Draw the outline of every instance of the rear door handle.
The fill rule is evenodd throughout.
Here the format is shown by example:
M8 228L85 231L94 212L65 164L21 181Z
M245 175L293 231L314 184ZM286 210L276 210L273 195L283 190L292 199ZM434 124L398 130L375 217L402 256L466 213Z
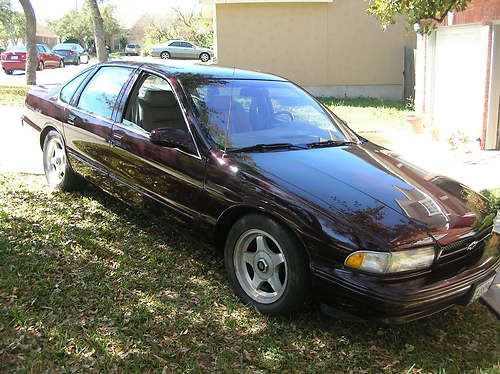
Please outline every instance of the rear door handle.
M113 133L111 137L110 144L113 146L120 146L121 144L121 142L124 136L117 133Z
M72 114L69 114L68 116L67 123L71 125L74 125L75 124L76 116Z

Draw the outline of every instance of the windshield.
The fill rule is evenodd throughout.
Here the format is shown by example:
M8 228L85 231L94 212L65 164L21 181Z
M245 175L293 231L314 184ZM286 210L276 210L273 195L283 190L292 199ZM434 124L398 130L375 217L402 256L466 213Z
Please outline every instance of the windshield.
M225 149L249 147L256 145L283 143L297 145L328 141L349 141L336 122L311 96L290 82L276 81L246 80L221 80L189 80L183 82L184 86L191 98L203 129L218 145Z

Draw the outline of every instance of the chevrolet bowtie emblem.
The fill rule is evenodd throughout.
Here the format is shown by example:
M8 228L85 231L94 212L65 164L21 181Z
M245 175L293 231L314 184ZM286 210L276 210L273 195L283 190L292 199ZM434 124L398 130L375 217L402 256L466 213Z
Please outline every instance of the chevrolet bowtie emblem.
M474 241L468 245L466 249L466 251L470 251L474 250L477 245L480 242L476 241Z

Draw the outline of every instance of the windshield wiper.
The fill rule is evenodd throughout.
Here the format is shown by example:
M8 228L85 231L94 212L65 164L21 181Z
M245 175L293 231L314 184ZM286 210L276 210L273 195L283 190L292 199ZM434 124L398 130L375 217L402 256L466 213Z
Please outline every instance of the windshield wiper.
M285 149L289 150L302 149L307 149L307 147L302 146L289 143L275 143L271 144L258 144L250 146L238 148L228 148L227 151L229 153L252 152L262 152Z
M307 145L308 148L316 148L329 147L333 147L349 145L354 145L358 144L356 142L341 140L327 140L325 141L324 141L309 143Z

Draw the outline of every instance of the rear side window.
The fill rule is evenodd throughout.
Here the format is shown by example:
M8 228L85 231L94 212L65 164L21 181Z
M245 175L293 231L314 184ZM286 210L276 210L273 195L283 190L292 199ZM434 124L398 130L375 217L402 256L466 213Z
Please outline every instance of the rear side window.
M74 94L80 85L86 78L90 73L92 69L84 72L74 78L63 87L60 92L60 99L64 102L69 104Z
M114 107L120 92L133 70L132 68L124 67L103 67L95 74L83 90L80 96L78 104L78 108L105 118L111 119Z

